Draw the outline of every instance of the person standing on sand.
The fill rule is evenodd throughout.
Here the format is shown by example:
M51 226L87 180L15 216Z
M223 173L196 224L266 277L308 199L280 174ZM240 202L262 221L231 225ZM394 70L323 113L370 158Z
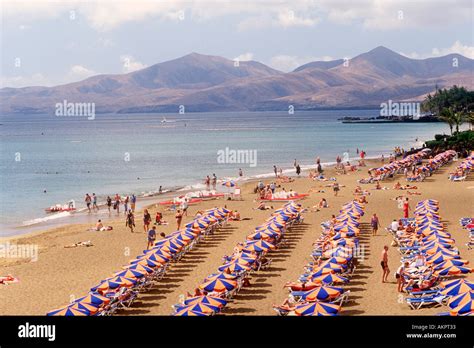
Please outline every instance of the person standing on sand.
M178 210L175 216L177 225L177 230L179 230L181 226L181 223L183 215L181 211L181 210L178 209Z
M205 181L206 188L209 192L210 188L210 179L209 175L207 175Z
M86 192L85 198L85 202L89 213L91 212L91 198L89 194L87 193Z
M388 266L388 247L386 244L382 252L381 261L382 270L383 268L382 283L388 282L387 281L387 279L390 272L390 270Z
M215 174L216 173L213 173L212 184L213 190L216 190L217 178Z
M119 195L117 194L116 193L114 200L115 198L114 209L118 210L117 211L117 214L119 214L119 211L121 199Z
M243 176L243 172L241 168L239 168L239 177L242 177Z
M183 216L187 216L187 212L189 204L188 205L188 200L186 197L182 203L181 202L181 207L183 211Z
M275 175L275 177L278 177L278 171L276 165L273 166L273 167Z
M148 232L148 237L147 235L148 240L147 247L147 251L151 246L152 248L156 239L156 226L153 226Z
M144 211L143 220L144 226L144 230L146 233L148 229L151 222L151 216L146 208Z
M295 158L294 163L295 164L293 164L296 169L297 164L297 160Z
M337 197L338 195L339 189L340 191L339 185L336 181L333 186L334 195Z
M126 222L125 226L130 228L131 233L134 233L133 228L135 225L134 219L134 215L132 210L129 210L126 217Z
M93 202L92 209L98 211L99 211L99 208L97 204L97 197L95 193L93 193L92 196L92 204Z
M409 204L409 199L407 196L403 204L403 206L404 218L408 218L409 216L410 205Z
M127 195L124 200L123 202L124 206L124 214L126 215L128 212L128 206L129 200L129 196Z
M405 283L405 279L404 277L406 270L409 266L409 262L406 261L406 262L399 267L395 275L395 276L397 280L397 284L398 292L403 292L403 287Z
M296 167L296 174L299 176L301 173L301 169L299 164L297 164Z
M374 213L371 219L372 235L375 236L377 235L377 232L380 225L379 220L376 214Z
M130 199L131 204L131 208L132 212L135 212L136 202L137 199L135 195L133 193Z
M106 203L106 204L108 208L109 214L111 213L112 200L110 196L107 196Z

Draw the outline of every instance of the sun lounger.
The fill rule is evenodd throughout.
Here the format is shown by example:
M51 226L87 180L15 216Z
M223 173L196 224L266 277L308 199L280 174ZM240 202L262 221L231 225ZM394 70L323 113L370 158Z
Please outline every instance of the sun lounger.
M433 289L429 290L417 290L413 291L407 290L409 295L417 298L427 296L433 297L434 294L438 294L439 293L439 289Z
M423 307L435 307L443 305L446 300L447 300L448 296L440 295L434 295L434 296L406 298L406 301L410 308L414 310L419 309Z

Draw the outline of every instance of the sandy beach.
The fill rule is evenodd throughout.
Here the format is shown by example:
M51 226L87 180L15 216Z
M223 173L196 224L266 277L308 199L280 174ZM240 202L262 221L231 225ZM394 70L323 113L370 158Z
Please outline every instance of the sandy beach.
M26 259L0 259L0 276L11 274L19 279L18 283L0 286L0 315L45 315L48 311L66 305L70 300L84 295L102 279L109 277L146 248L146 237L142 223L142 211L137 211L136 216L136 230L133 234L125 225L125 217L114 212L107 224L113 226L113 230L101 232L87 231L90 225L71 225L20 237L5 239L2 243L38 245L39 251L37 262ZM338 197L334 197L332 189L324 186L330 183L310 180L306 171L293 182L281 185L287 190L311 194L299 202L309 210L304 214L304 223L294 227L287 234L288 245L268 253L273 262L269 269L252 274L250 287L244 287L226 307L221 315L276 315L271 305L280 303L288 296L288 290L282 286L289 281L295 281L303 271L303 267L311 260L312 243L318 238L321 232L320 223L327 220L339 211L341 205L354 198L353 193L358 179L367 177L367 168L380 161L368 161L366 168L344 175L336 175L332 168L324 171L327 177L335 176L342 187ZM192 291L206 276L214 272L222 263L222 257L231 253L234 246L241 241L269 216L273 210L253 210L257 205L253 191L256 182L248 182L242 188L243 201L233 201L221 199L202 202L189 208L188 215L183 218L183 222L190 221L197 210L224 206L240 212L245 221L233 221L206 239L177 263L172 263L167 275L148 292L141 294L131 308L120 311L117 315L171 315L171 306L179 301L179 296ZM395 247L389 246L389 265L391 272L388 283L381 283L380 256L384 245L390 245L392 238L384 228L380 228L378 236L371 236L369 225L371 215L377 212L382 226L386 228L393 219L403 216L394 198L407 192L392 189L396 178L381 183L388 190L374 190L375 184L362 185L362 189L368 189L371 193L368 197L360 239L364 249L364 256L346 289L351 289L350 302L343 305L341 315L434 315L446 308L425 309L414 311L399 299L394 274L400 263L400 255ZM474 262L474 251L467 249L468 233L459 226L460 217L474 216L473 196L474 192L474 177L462 182L452 182L447 179L448 174L457 166L456 161L439 169L423 182L417 183L419 195L408 195L412 208L419 200L431 198L440 201L440 212L448 230L454 237L463 259ZM157 232L172 233L176 226L173 212L165 211L162 206L152 205L149 210L153 217L158 209L169 225L159 226ZM315 213L312 209L323 197L327 199L329 207ZM90 247L63 248L67 245L89 240L94 244ZM282 203L271 204L276 210ZM400 175L399 180L404 185L405 179ZM314 192L323 189L324 193Z

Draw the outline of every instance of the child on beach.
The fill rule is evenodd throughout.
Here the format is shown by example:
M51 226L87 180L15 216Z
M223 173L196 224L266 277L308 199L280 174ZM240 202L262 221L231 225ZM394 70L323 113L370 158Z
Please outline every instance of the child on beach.
M156 226L153 226L148 232L148 237L147 250L154 245L154 243L156 239Z

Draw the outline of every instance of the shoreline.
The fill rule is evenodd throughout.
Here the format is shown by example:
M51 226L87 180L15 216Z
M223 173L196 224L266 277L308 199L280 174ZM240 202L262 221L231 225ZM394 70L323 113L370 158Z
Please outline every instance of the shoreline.
M68 225L87 224L94 223L97 221L89 221L93 216L100 218L108 218L105 216L88 214L84 206L72 213L66 212L67 214L60 216L56 216L64 212L56 213L23 221L22 223L33 222L29 224L11 226L6 235L0 237L0 241L12 239L25 235L27 236L59 228L67 227ZM163 200L169 199L189 193L204 190L205 186L202 182L197 182L171 189L165 188L163 193L159 195L156 191L150 190L140 194L133 192L137 197L137 205L142 206L144 203L148 207L152 206ZM268 172L253 175L241 178L237 176L233 177L225 177L218 179L216 191L220 192L218 189L223 187L219 184L226 180L233 180L245 184L251 182L256 182L263 179L268 179L274 176L274 172ZM294 168L286 168L281 172L285 175L292 177L296 176ZM364 157L366 161L378 160L382 155L386 156L390 153L381 153L377 155ZM315 169L318 167L314 164L312 165L301 165L302 173ZM322 168L328 168L335 165L335 161L321 163ZM350 163L357 161L361 158L349 158ZM105 204L99 204L99 208L107 208ZM67 219L73 219L76 221L64 221ZM302 162L306 162L310 160L303 159ZM19 231L17 234L10 231ZM21 232L22 229L30 231ZM151 201L146 203L147 199Z

